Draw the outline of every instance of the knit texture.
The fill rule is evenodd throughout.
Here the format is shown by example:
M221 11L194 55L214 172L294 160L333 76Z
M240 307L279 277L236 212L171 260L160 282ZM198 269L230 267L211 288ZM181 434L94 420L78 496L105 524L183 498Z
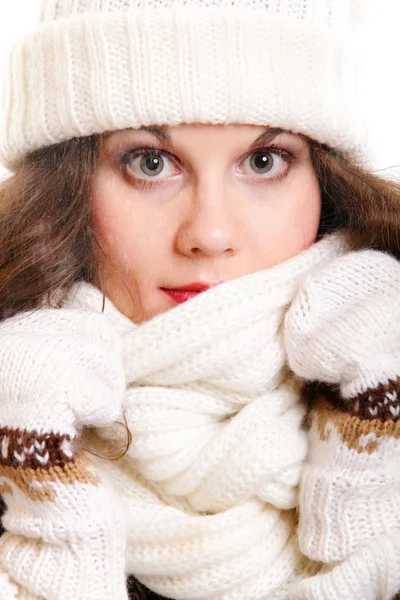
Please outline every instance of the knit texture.
M294 535L296 524L294 509L297 503L297 486L307 449L306 437L301 427L304 410L297 387L286 373L284 350L281 340L282 319L304 273L339 250L338 245L325 241L283 265L224 284L135 328L129 321L123 334L126 375L128 386L124 404L127 421L134 440L121 472L109 465L105 466L116 488L125 490L126 511L129 515L127 569L149 588L169 598L228 600L287 598L287 583L300 575L305 566ZM74 303L87 305L89 297L81 287L76 293ZM120 430L100 430L102 439L114 440ZM122 331L122 323L119 315L114 324ZM95 447L105 449L97 437Z
M316 263L326 260L340 248L325 241L281 266L226 283L137 327L106 302L105 315L97 314L102 308L102 296L96 289L84 284L72 289L65 308L29 313L7 321L0 328L5 373L0 410L1 442L7 453L2 459L2 493L9 507L3 520L7 533L0 538L0 568L15 586L47 599L71 597L77 600L125 597L119 587L121 572L132 573L149 588L170 598L228 600L287 598L287 584L304 566L294 535L296 524L297 485L307 449L306 434L300 429L305 410L295 385L287 375L280 328L286 308L295 294L301 277ZM85 432L84 447L93 443L97 454L120 446L121 428L110 424L120 419L117 398L112 403L94 375L102 364L108 380L118 365L115 355L82 340L80 345L68 328L91 332L91 339L106 342L110 327L121 338L126 387L123 403L133 442L128 456L118 462L104 460L100 470L89 467L85 454L70 446L70 460L54 464L49 455L44 478L38 458L50 448L61 448L66 435L72 436L81 424L97 423L96 431ZM101 480L81 482L82 477L73 478L76 463ZM116 491L118 496L113 512L106 497ZM28 406L28 401L41 407L38 420ZM74 359L68 368L72 356L89 356L92 351L94 361ZM26 452L21 464L15 454L21 454L20 437ZM90 420L83 418L96 397ZM17 393L22 373L25 393ZM70 404L77 419L71 429ZM108 419L110 427L100 428L100 422ZM119 536L124 522L127 526L122 540ZM61 337L59 353L53 345ZM44 390L49 401L36 394ZM111 336L105 348L115 345ZM48 335L40 335L46 323ZM64 473L73 470L68 480Z
M0 600L37 600L59 598L90 599L111 598L126 599L124 551L125 541L123 521L116 491L103 482L99 460L82 452L77 433L85 426L97 426L119 419L124 387L124 371L119 340L104 315L86 311L66 308L62 310L46 309L17 316L2 323L0 327L1 400L0 409L0 492L8 507L3 523L7 532L0 537Z
M368 356L380 357L376 349L392 349L398 327L396 321L382 329L380 296L397 302L400 267L395 260L376 252L347 253L342 238L332 235L286 263L218 286L138 327L134 325L106 301L104 316L100 291L80 283L69 292L64 308L25 314L0 325L1 364L9 375L2 384L0 414L1 438L1 489L8 507L3 523L7 531L0 539L0 600L126 599L125 576L131 574L163 597L186 600L391 600L400 589L400 480L397 467L400 456L400 417L385 405L397 406L398 377L385 381L381 366L384 361L370 361ZM339 369L331 399L318 399L309 416L308 432L301 425L307 411L287 362L300 379L307 364L309 379L327 380L326 356L332 357L332 345L344 360ZM114 420L121 420L122 406L134 439L127 455L117 461L100 461L82 451L82 445L103 454L120 448L125 439ZM348 332L355 307L371 312L371 331L376 344L368 348L364 330ZM368 370L367 387L351 387L356 395L350 401L340 374L349 372L355 381ZM377 414L351 411L368 392L376 402ZM58 339L61 356L67 356L62 369L52 360ZM68 459L60 451L67 436L75 436ZM332 322L343 337L340 349L329 331ZM80 384L85 375L94 379L92 396ZM121 399L120 360L122 356L125 382ZM107 384L105 390L97 379L103 370ZM321 353L319 363L311 339L315 339ZM46 323L48 328L42 340L36 334ZM29 410L29 397L41 410ZM37 353L25 352L29 340ZM347 359L360 368L346 369ZM391 309L391 303L383 305L383 314ZM49 456L44 469L42 460L48 450ZM82 423L96 426L82 431ZM357 292L348 280L358 281ZM357 348L357 362L350 352ZM51 398L52 412L45 412ZM71 426L70 406L75 417Z
M301 550L309 557L324 564L320 573L295 585L291 597L297 600L333 600L338 598L372 600L391 600L400 589L400 478L398 468L400 457L400 420L359 419L350 415L341 407L334 408L324 399L318 399L310 418L312 424L309 434L310 452L302 479L299 503L301 514L298 532Z
M26 154L36 149L75 137L132 127L200 122L216 124L237 123L268 125L301 133L340 150L363 163L369 156L369 136L376 107L371 104L370 75L366 53L370 46L371 0L195 0L44 0L40 26L17 44L11 54L5 77L0 137L0 163L15 169Z
M399 322L400 266L391 256L373 251L346 254L334 260L328 267L312 270L305 278L285 318L285 342L290 366L297 375L309 381L321 381L333 385L330 402L319 399L310 416L310 450L301 485L299 535L300 547L305 555L326 565L320 574L295 586L294 598L301 600L332 600L338 598L372 600L392 598L400 589L400 477L398 468L400 457L400 334Z

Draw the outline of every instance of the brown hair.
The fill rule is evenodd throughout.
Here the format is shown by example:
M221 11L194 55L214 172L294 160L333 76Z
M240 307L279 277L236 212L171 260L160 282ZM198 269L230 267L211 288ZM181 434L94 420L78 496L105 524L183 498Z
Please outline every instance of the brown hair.
M0 186L0 320L24 310L33 309L43 304L43 300L55 292L66 290L75 282L81 280L95 282L97 275L96 242L91 225L91 184L100 149L101 136L78 138L37 151L28 156L17 172L6 178ZM400 259L400 184L385 180L360 168L325 146L309 140L312 158L322 191L322 210L319 235L337 230L347 230L352 248L373 248L386 251Z
M99 146L98 136L76 139L37 151L28 156L18 171L6 178L0 186L0 320L9 317L21 311L38 307L52 293L68 289L73 282L80 280L92 280L94 276L94 240L92 235L90 198L92 176L96 166Z

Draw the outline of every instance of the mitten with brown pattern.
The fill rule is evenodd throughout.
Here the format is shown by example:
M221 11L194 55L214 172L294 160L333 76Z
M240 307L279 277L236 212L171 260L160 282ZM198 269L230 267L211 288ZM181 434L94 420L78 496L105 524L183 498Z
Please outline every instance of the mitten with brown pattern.
M291 600L331 600L341 598L348 600L390 600L400 589L400 287L400 265L394 258L376 251L351 252L334 260L329 266L314 270L306 277L286 316L284 334L289 366L298 377L306 381L318 381L332 386L334 393L328 398L319 397L314 403L310 415L309 435L310 449L301 482L299 502L299 541L302 552L315 561L322 563L321 573L292 586Z

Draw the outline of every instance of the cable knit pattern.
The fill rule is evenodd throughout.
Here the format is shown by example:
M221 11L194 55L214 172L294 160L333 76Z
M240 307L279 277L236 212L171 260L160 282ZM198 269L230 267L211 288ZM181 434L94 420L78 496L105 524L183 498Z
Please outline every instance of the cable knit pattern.
M129 521L127 567L147 587L170 598L228 600L287 598L287 582L300 573L303 566L294 535L295 525L296 488L307 449L305 434L300 430L305 408L300 404L298 391L286 374L280 329L284 313L298 287L300 278L316 263L329 259L339 251L340 240L324 241L283 265L224 284L137 327L115 315L115 325L123 334L128 388L125 397L126 418L134 440L121 472L107 464L110 477L115 477L115 486L124 491ZM70 302L87 305L89 300L87 287L72 291ZM113 428L100 431L103 438L114 438ZM95 294L92 301L99 308L99 299ZM112 307L108 306L106 313L112 319Z
M97 288L79 283L68 293L63 309L31 312L0 324L2 363L7 373L0 408L0 486L8 507L3 520L6 532L0 539L0 600L126 599L124 575L132 574L152 591L177 600L391 600L400 589L400 482L397 469L400 456L400 420L385 406L385 398L395 402L394 362L388 361L386 375L382 370L385 362L376 349L393 348L390 339L395 323L383 330L379 307L389 311L388 298L395 298L400 267L395 260L375 252L348 253L341 236L330 236L284 264L223 284L136 327L105 300L105 315L101 315L103 299ZM308 433L300 426L306 414L296 381L287 369L286 352L295 374L304 377L302 370L320 362L317 372L307 371L307 378L325 380L330 372L339 376L328 381L338 386L330 399L319 398L310 413ZM125 390L122 405L134 439L127 455L117 461L100 461L83 453L81 444L98 452L119 449L122 443L119 401L110 402L110 384L118 382L119 351L124 362ZM335 344L348 315L350 327L359 314L363 324L363 312L373 314L375 362L369 360L364 331L356 327L344 336L342 353ZM107 389L81 387L75 357L86 375L104 372ZM350 414L349 409L368 392L376 402L379 415ZM81 331L83 335L80 346L74 333ZM359 349L357 362L352 358L353 348ZM383 285L385 301L377 302ZM88 344L86 320L92 333ZM64 323L74 330L69 338ZM356 291L348 280L359 281ZM33 413L32 402L41 408Z
M14 46L5 75L0 136L0 161L9 168L16 168L26 154L36 149L74 137L146 125L172 125L197 122L218 124L235 123L267 125L299 132L342 151L360 162L367 162L373 152L370 136L374 124L369 64L365 57L371 43L367 25L375 0L201 0L44 0L40 26Z

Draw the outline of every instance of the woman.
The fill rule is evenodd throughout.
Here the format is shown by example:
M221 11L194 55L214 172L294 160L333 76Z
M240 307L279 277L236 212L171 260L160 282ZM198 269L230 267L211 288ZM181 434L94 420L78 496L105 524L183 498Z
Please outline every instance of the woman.
M369 152L365 97L350 69L359 67L354 41L363 22L363 3L309 1L253 2L175 2L127 0L50 0L44 3L41 26L17 46L11 58L0 157L15 172L2 186L0 330L1 397L0 410L0 491L6 504L0 548L0 589L5 598L23 599L160 597L182 599L392 599L400 589L400 528L398 458L400 454L399 383L399 187L379 179L361 167ZM311 401L308 419L303 393L306 381Z

